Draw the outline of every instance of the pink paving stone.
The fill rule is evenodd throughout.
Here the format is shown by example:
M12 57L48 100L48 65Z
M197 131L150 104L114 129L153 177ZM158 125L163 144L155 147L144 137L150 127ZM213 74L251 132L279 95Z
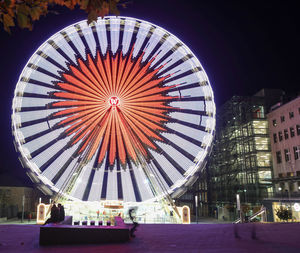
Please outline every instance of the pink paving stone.
M228 224L196 224L184 225L170 224L148 225L140 225L136 233L136 237L129 242L117 244L60 245L54 246L39 246L39 225L0 225L0 253L13 252L40 252L71 253L82 252L86 253L91 252L120 252L124 253L129 252L181 252L185 253L192 252L220 252L224 253L229 252L233 253L254 252L275 253L279 252L300 253L300 223L278 223L256 224L251 223L238 225ZM240 239L236 238L234 234L234 226L236 226ZM251 237L253 229L255 229L257 240Z

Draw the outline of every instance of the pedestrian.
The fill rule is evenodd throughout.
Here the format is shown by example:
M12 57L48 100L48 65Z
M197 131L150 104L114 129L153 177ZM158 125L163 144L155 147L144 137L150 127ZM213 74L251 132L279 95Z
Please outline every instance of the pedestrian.
M60 222L64 221L65 217L65 213L64 206L59 203L58 205L59 213L58 221Z
M129 216L132 222L133 222L133 226L130 230L130 235L131 237L135 237L134 232L135 232L137 227L139 224L135 221L135 217L133 217L133 213L135 209L134 208L130 208L132 209L129 209Z
M54 202L51 208L50 216L49 220L48 218L44 225L50 223L57 223L59 220L59 210L55 203Z

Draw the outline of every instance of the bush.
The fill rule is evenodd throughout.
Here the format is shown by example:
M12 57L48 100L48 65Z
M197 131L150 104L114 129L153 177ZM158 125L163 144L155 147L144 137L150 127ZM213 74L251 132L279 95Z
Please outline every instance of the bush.
M281 206L275 210L277 216L280 220L289 221L287 220L292 219L292 211L284 206Z

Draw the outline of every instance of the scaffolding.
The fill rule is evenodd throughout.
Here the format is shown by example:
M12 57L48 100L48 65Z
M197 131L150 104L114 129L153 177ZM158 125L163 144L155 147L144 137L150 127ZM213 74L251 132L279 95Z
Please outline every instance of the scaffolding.
M272 177L272 171L270 142L268 132L268 122L266 118L266 101L264 97L255 96L247 97L235 96L221 107L217 116L217 125L215 142L212 153L207 166L209 173L210 202L215 209L220 206L229 208L232 213L235 208L236 194L239 194L243 204L251 207L260 206L263 199L268 197L268 193L272 192L272 185L270 180Z

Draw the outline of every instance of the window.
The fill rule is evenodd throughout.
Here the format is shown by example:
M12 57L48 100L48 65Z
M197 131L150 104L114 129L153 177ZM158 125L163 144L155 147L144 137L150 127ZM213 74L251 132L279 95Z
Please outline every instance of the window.
M285 116L281 116L280 119L281 117L281 122L284 122L285 120Z
M294 118L294 112L289 112L289 116L290 120L292 118Z
M279 173L278 176L279 178L283 178L283 174L281 173Z
M284 149L284 151L285 161L288 162L291 160L289 149Z
M277 151L276 154L276 159L278 164L282 163L281 151Z
M284 135L285 139L288 139L289 138L288 134L288 130L286 129L284 129Z
M300 125L296 125L296 129L297 135L300 135Z
M295 160L296 160L300 159L300 146L295 146L293 147Z
M295 136L295 134L294 127L290 127L290 134L291 138Z
M276 119L275 119L271 122L273 122L273 126L275 126L276 128L277 124Z
M273 137L274 143L277 143L277 134L275 133L274 132Z
M280 141L282 141L283 140L283 136L281 131L278 132L279 140Z

